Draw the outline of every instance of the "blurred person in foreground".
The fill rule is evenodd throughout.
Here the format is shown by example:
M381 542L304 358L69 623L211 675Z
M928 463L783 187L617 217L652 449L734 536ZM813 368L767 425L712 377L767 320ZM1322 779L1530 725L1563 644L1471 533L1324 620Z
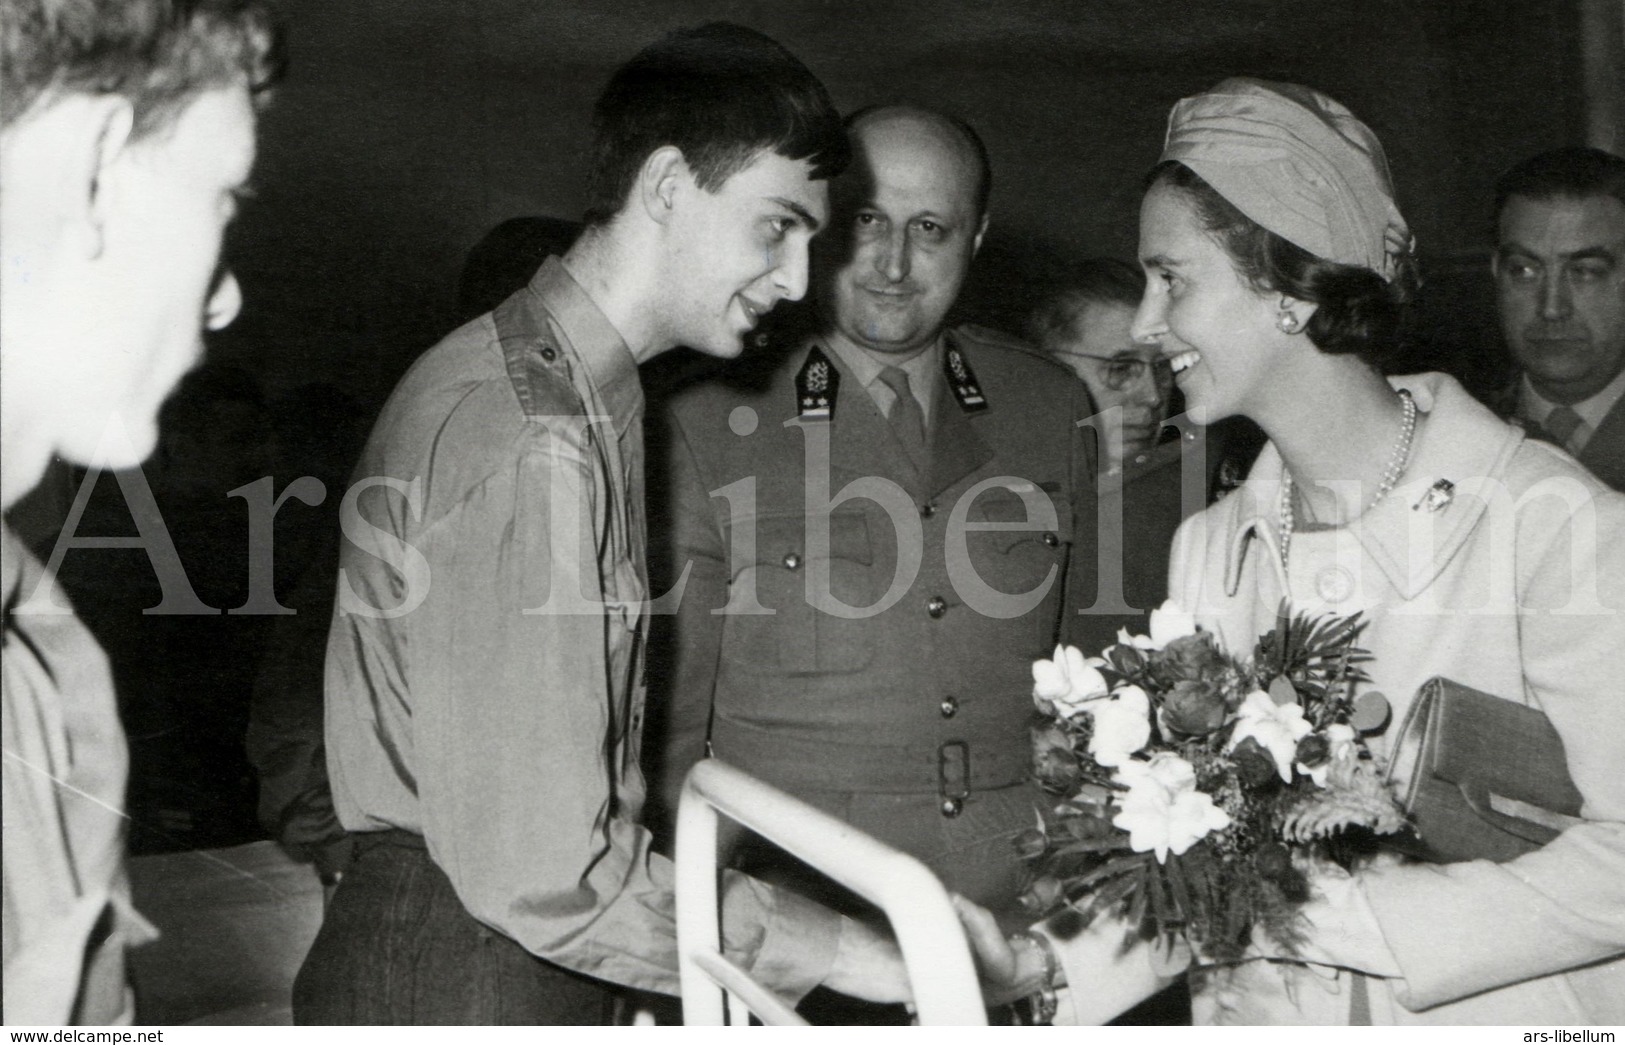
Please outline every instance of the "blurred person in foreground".
M1443 373L1383 377L1411 279L1411 244L1376 136L1336 101L1302 86L1233 78L1174 107L1163 154L1141 206L1140 256L1150 284L1131 329L1170 360L1194 421L1246 414L1271 438L1242 488L1181 526L1171 560L1170 596L1228 649L1246 649L1271 627L1283 598L1306 614L1365 615L1360 645L1372 654L1360 692L1383 691L1401 722L1421 685L1436 675L1543 711L1561 738L1570 778L1583 797L1582 818L1542 847L1508 862L1414 863L1389 854L1351 873L1329 862L1305 867L1312 893L1300 910L1303 939L1291 957L1254 932L1252 954L1237 964L1193 968L1193 1017L1203 1024L1607 1024L1625 1021L1625 774L1619 679L1625 675L1625 500L1553 447L1498 419ZM1073 983L1063 1014L1080 1023L1102 1020L1167 980L1149 944L1126 941L1123 921L1107 916L1077 934L1048 923L1006 940L985 912L962 908L994 979ZM1372 730L1372 751L1391 758L1395 731Z
M241 3L150 0L0 0L0 43L4 61L0 100L0 233L4 278L0 316L0 480L7 509L37 483L54 453L77 463L127 469L141 463L156 447L158 409L171 388L202 355L201 331L229 325L241 305L238 284L220 262L221 238L255 160L255 102L274 78L274 32L262 10ZM4 620L4 1022L8 1024L98 1024L128 1022L134 1013L124 971L125 948L151 934L130 904L125 862L123 807L127 759L106 658L71 612L29 612L27 601L62 602L52 579L7 528L3 531Z

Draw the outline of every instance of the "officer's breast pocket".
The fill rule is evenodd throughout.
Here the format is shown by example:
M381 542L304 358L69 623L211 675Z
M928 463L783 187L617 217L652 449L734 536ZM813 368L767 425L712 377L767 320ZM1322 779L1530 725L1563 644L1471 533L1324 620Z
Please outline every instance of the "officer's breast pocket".
M1036 636L1027 635L1028 628L1018 627L1021 642L1031 638L1048 643L1059 615L1067 559L1074 540L1072 509L1068 498L1030 483L1020 486L994 486L980 492L968 509L963 544L950 537L945 551L950 578L960 599L972 610L995 620L1028 622L1036 629Z
M722 656L733 666L764 674L837 674L861 671L872 659L873 641L865 608L874 604L886 587L875 588L873 551L867 519L861 512L836 512L829 514L827 545L816 531L809 535L807 518L801 514L765 516L742 520L729 533L732 561L730 599L723 631Z

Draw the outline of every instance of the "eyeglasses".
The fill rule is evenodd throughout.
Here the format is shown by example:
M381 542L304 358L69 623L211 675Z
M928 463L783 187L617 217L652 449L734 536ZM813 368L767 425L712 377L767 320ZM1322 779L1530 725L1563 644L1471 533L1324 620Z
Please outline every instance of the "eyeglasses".
M1056 351L1056 355L1084 358L1104 364L1101 370L1104 383L1114 391L1120 391L1138 383L1144 379L1149 369L1157 385L1164 386L1172 383L1172 369L1169 360L1159 357L1151 361L1131 356L1106 356L1070 351Z

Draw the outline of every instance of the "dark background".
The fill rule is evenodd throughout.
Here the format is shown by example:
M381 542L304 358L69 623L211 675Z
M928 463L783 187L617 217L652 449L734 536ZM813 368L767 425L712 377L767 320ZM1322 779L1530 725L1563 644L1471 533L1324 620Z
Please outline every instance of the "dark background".
M1387 147L1403 209L1419 239L1430 278L1428 344L1448 359L1498 351L1494 334L1480 331L1487 297L1488 200L1495 175L1524 155L1582 139L1579 3L1488 0L1223 0L1089 0L801 2L602 0L279 0L291 31L292 72L263 123L257 199L242 216L229 248L248 299L243 317L217 344L218 354L251 368L273 389L314 380L333 380L369 403L385 395L407 363L452 326L458 273L469 249L497 222L519 215L580 216L591 102L613 68L666 29L713 19L737 20L781 40L826 82L841 109L906 97L948 107L977 125L989 144L995 169L992 231L967 296L972 310L1000 321L1020 306L1032 271L1056 252L1132 256L1140 180L1159 152L1166 113L1174 101L1236 73L1305 82L1335 96L1371 125Z

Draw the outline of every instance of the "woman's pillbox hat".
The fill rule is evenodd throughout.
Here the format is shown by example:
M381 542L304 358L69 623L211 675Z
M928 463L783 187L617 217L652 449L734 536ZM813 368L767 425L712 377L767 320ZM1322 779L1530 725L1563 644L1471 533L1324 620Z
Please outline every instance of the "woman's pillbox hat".
M1184 164L1251 220L1321 259L1371 269L1391 282L1400 258L1411 251L1412 238L1395 202L1388 166L1381 144L1371 130L1331 97L1300 85L1230 77L1206 92L1177 102L1170 115L1162 160Z

